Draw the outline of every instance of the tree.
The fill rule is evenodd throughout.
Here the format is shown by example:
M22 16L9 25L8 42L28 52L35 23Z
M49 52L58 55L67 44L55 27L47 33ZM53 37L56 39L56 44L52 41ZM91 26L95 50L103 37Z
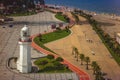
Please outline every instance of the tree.
M80 54L81 64L82 66L83 64L83 62L85 58L84 54Z
M78 50L75 46L74 52L75 58L77 57L76 52Z
M48 54L47 57L49 59L54 59L54 55Z
M78 61L79 56L79 52L77 48L75 47L73 47L72 54L75 55L76 61Z
M75 48L77 47L72 47L72 53L74 56L75 52Z
M95 76L95 80L104 80L103 75L101 71L101 69L97 63L95 62L97 61L93 61L91 65L93 68L93 69Z
M72 15L75 19L76 24L80 23L79 22L79 18L78 15L74 14L76 13L71 12Z
M34 0L0 0L0 3L4 4L5 6L6 7L12 6L10 7L12 8L6 9L6 12L12 13L15 12L19 13L20 12L24 12L28 10L28 9L32 9L35 8ZM24 4L24 8L23 6Z
M101 68L98 66L96 66L95 69L96 73L95 74L95 80L104 80L103 76L101 72Z
M75 48L75 58L77 58L76 60L78 61L78 57L79 53L77 48Z
M58 58L57 56L56 61L63 62L64 61L63 58L59 57Z
M98 65L96 61L92 61L92 64L91 65L93 69L93 74L97 73L96 72L96 68L98 67Z
M39 41L42 41L42 34L41 33L37 36L39 37Z
M90 62L90 58L89 57L85 57L86 67L87 71L88 70L88 66Z
M79 52L77 48L75 50L76 57L76 61L78 61L79 57Z

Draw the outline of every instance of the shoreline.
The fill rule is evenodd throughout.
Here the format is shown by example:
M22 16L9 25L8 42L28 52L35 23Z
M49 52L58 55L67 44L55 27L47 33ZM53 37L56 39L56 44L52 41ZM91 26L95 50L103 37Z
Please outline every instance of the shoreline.
M80 9L80 8L73 7L67 6L63 6L51 4L46 4L46 6L53 7L57 9L59 8L59 10L64 10L65 12L68 11L72 11L76 9L78 10L82 10L84 12L93 16L97 16L96 15L112 18L110 19L120 20L120 15L115 14L111 13L99 12L92 11Z

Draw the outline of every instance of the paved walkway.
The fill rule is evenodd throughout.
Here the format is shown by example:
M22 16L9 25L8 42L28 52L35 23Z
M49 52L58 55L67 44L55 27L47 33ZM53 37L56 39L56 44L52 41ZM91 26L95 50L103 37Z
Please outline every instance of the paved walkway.
M38 77L42 78L37 74L33 74L35 73L28 75L27 75L11 72L11 71L7 69L6 64L7 60L12 57L18 57L19 55L19 49L18 40L20 36L20 31L22 27L26 24L29 26L31 33L31 35L33 35L44 32L45 30L47 31L51 29L50 27L51 23L58 23L62 21L60 21L56 19L55 20L54 14L53 14L49 12L43 12L35 15L19 17L15 17L13 22L9 22L3 25L0 25L0 80L39 80ZM35 50L33 49L31 49L32 53L32 58L36 58L37 56L37 58L41 56L41 54ZM13 24L13 27L12 28L8 27L11 24ZM72 74L76 75L75 73L71 73L70 75ZM4 26L6 28L1 28ZM48 80L46 79L41 79L44 80ZM60 78L59 80L61 80ZM36 78L37 76L37 79Z

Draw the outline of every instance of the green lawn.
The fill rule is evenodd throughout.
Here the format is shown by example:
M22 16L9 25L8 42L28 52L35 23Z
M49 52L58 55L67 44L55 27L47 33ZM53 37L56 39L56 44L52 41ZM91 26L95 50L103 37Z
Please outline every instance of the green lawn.
M37 71L40 73L46 72L44 73L49 73L60 72L58 73L63 72L71 72L71 70L69 70L67 66L60 63L62 62L58 61L56 60L58 59L53 58L51 59L46 56L47 57L40 58L35 61L34 64L38 66L39 70Z
M64 17L66 16L61 15L63 14L57 13L55 16L56 18L64 22L68 22L66 18Z
M34 40L36 44L37 44L43 48L51 52L56 53L54 52L48 48L44 46L44 44L49 42L57 40L65 37L69 35L71 32L70 30L66 31L68 30L60 30L50 33L42 35L42 40L40 42L39 37L35 37Z

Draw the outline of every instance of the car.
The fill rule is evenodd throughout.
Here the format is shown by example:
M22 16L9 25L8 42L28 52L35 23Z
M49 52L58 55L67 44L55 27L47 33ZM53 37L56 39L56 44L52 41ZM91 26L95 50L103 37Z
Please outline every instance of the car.
M13 21L13 18L6 18L5 21Z
M13 27L12 23L11 25L10 23L9 27Z

